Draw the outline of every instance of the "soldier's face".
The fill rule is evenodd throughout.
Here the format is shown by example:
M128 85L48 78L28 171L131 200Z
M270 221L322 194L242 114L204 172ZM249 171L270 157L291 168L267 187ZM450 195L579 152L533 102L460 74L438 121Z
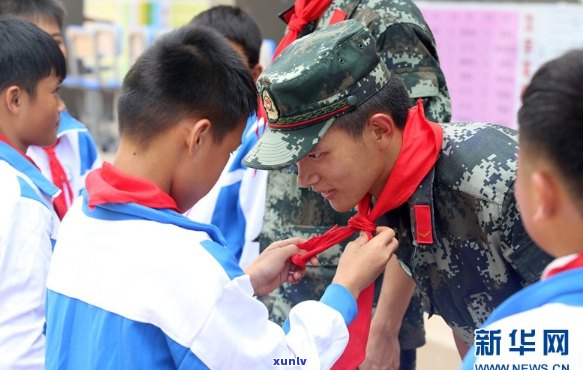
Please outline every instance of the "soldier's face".
M367 127L361 138L354 138L344 131L332 128L326 133L321 141L308 155L298 162L298 184L303 187L309 187L314 191L319 192L337 212L345 212L354 208L363 197L373 189L378 187L382 188L386 178L384 171L386 158L380 155L377 144L372 140Z

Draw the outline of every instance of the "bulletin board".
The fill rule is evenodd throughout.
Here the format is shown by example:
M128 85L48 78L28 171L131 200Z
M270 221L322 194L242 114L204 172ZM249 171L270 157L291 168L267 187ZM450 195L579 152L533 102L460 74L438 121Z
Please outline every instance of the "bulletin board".
M452 100L452 121L482 121L496 123L515 128L517 112L520 106L520 95L534 73L541 65L573 48L583 48L583 4L538 4L518 3L514 4L449 2L416 2L435 36L440 62L444 71Z

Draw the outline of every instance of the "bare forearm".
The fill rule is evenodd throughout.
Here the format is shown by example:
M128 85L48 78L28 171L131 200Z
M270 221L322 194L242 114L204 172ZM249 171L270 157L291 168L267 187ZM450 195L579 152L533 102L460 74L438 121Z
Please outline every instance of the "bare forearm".
M402 320L406 311L413 293L415 285L412 279L403 271L396 258L392 258L387 265L384 274L382 287L373 320L373 324L376 330L381 330L387 334L391 333L398 334Z

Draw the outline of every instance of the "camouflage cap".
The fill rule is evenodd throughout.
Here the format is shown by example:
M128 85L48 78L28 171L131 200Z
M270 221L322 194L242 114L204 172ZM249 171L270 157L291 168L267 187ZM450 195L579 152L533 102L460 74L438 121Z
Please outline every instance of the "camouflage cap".
M261 75L257 83L270 126L242 162L247 166L262 169L275 169L282 168L297 162L310 152L321 139L337 117L359 106L386 85L390 72L377 54L375 41L366 28L360 23L354 20L348 20L325 28L297 40L287 47Z

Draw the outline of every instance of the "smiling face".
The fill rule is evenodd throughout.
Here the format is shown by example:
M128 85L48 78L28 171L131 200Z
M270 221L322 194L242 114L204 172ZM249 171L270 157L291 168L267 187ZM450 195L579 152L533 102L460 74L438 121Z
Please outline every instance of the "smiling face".
M298 162L298 183L303 187L309 187L314 191L319 192L337 212L345 212L351 210L369 192L376 196L385 183L388 174L386 170L391 160L387 157L376 139L371 127L367 125L364 130L362 137L356 138L342 130L331 128L324 136L317 146L305 157Z

